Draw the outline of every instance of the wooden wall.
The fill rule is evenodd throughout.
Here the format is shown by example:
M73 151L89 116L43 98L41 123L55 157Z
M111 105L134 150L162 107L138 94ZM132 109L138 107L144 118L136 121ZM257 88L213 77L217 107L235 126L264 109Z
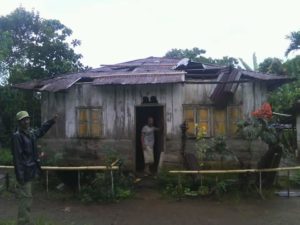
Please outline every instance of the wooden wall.
M164 105L166 125L165 131L166 135L166 160L175 161L179 161L180 139L181 133L180 126L183 121L183 104L212 104L209 97L214 85L204 84L166 84L144 85L123 85L93 86L87 83L84 83L75 85L66 91L59 93L43 93L42 98L42 119L50 118L56 111L60 116L58 122L52 130L47 135L47 139L61 139L61 142L52 142L53 147L57 143L56 149L62 148L69 151L75 148L88 154L95 151L92 155L97 155L97 151L103 147L104 142L119 146L118 147L129 160L134 161L135 155L135 106L141 105L143 96L156 96L159 104ZM87 106L102 107L103 136L98 140L81 140L77 138L76 115L76 107L83 107ZM265 86L261 83L258 82L254 83L243 83L239 85L232 103L242 105L243 116L248 117L252 111L260 106L267 98L267 92ZM131 166L135 163L131 161Z

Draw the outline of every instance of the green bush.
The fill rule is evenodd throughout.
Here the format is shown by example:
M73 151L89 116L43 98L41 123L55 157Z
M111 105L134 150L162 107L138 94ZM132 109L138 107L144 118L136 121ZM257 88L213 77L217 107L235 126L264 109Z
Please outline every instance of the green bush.
M12 154L10 149L6 148L1 148L0 151L0 165L12 165L13 163L13 159Z
M133 186L133 177L127 176L120 172L114 173L114 189L112 190L110 171L103 173L97 173L93 181L83 186L80 195L80 200L84 202L110 202L129 198L134 195Z
M238 187L237 179L236 175L219 175L217 180L215 176L207 175L205 177L198 175L195 176L181 175L180 176L168 173L167 171L164 171L158 175L158 183L162 190L163 195L172 197L177 198L203 196L201 197L208 196L214 196L218 198L222 197L225 193L234 192L238 191Z

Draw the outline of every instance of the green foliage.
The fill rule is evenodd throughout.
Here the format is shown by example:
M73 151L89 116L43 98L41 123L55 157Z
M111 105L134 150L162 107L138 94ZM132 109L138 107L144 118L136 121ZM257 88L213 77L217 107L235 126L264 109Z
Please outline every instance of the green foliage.
M257 60L256 53L253 53L252 60L253 58L253 71L258 71L258 65Z
M242 138L250 142L254 141L255 140L260 139L266 143L269 144L274 144L278 143L279 139L278 138L278 133L277 133L275 128L271 126L269 126L269 121L265 120L267 119L255 118L254 117L250 119L252 120L243 121L239 121L238 126L238 132L241 138Z
M31 116L33 128L40 125L40 94L11 89L11 84L28 81L33 79L48 78L58 74L79 71L85 69L80 60L82 56L76 53L73 48L80 45L80 41L76 40L69 41L73 31L56 20L41 18L38 12L32 11L27 11L20 6L9 15L0 17L0 78L2 86L0 86L0 144L8 146L10 142L10 136L16 127L15 114L21 110L27 110Z
M40 122L40 99L31 92L23 92L19 90L13 89L8 86L0 86L0 106L6 106L1 108L0 113L0 144L5 146L9 146L11 141L11 135L16 130L17 124L15 118L16 113L21 110L27 110L31 117L31 123L33 127L39 126Z
M204 166L204 161L207 160L213 159L215 155L220 155L222 156L226 154L231 154L231 153L228 149L226 144L226 140L224 136L220 136L220 135L214 137L208 138L206 136L206 131L201 129L200 130L197 135L196 144L196 150L197 155L201 162L200 166Z
M193 61L197 62L214 64L219 65L228 65L226 66L233 65L238 65L238 60L235 58L226 56L220 59L214 59L210 57L208 58L203 56L206 52L206 50L197 48L197 47L192 48L194 49L172 49L165 54L165 57L170 58L180 59L187 58L191 59Z
M194 179L191 179L191 176L180 175L180 179L172 174L172 178L165 174L160 174L159 176L160 182L160 186L163 187L163 195L179 199L186 197L204 197L208 196L220 198L227 193L236 191L238 186L236 180L237 182L235 175L229 175L231 176L225 175L221 176L217 180L215 176L206 175L205 177L199 175L194 177Z
M114 193L112 190L111 183L111 179L110 172L103 173L97 173L95 179L89 184L84 185L81 191L80 196L80 200L87 203L90 202L110 202L129 198L134 195L133 188L133 178L129 176L126 176L121 173L114 173Z
M239 58L240 61L243 66L246 70L252 71L252 68L241 58Z
M300 186L300 171L295 171L293 175L290 177L290 181L294 187L295 187L299 188Z
M299 50L300 46L300 31L296 31L298 32L292 32L288 35L285 37L290 40L290 44L287 49L285 53L285 56L288 56L289 53L296 50Z
M41 18L38 12L30 11L32 12L27 11L21 6L8 15L0 17L0 45L1 46L0 50L2 57L3 66L9 71L9 83L13 83L25 81L33 79L48 77L58 74L63 74L67 72L76 71L83 68L83 64L79 61L82 56L80 54L76 54L72 47L80 46L80 41L73 39L69 45L68 39L72 34L72 30L62 24L57 20Z
M206 53L207 52L203 49L200 49L196 47L192 48L194 49L172 49L165 54L165 57L170 58L182 59L183 58L188 58L192 59L196 61L200 60L202 56L201 55Z
M261 72L265 73L274 74L282 75L286 74L286 69L285 71L284 65L281 59L276 58L272 58L268 57L270 58L266 58L263 62L259 64L258 70Z
M11 149L4 148L0 148L0 165L12 165L13 163L12 154L10 150Z
M286 61L283 65L285 73L290 77L296 79L294 82L286 84L277 89L271 93L269 97L269 101L272 105L274 111L279 112L285 112L291 109L297 100L300 99L300 56L297 56L294 58Z
M134 177L129 174L125 175L121 170L113 172L114 186L114 192L112 189L111 171L106 171L102 173L97 173L91 177L93 179L87 179L82 189L80 196L81 201L86 202L109 202L129 198L134 195L133 187ZM111 166L111 164L119 160L119 163L122 162L121 157L119 152L115 150L112 146L104 146L104 161L106 166Z

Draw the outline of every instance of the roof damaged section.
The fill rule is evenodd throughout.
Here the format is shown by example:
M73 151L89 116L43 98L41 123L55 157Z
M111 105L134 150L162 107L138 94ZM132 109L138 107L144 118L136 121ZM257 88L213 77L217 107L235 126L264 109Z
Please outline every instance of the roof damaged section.
M278 76L237 69L230 66L221 66L190 61L190 59L172 59L161 57L149 57L144 59L140 59L112 65L102 65L102 67L83 72L58 76L53 78L41 80L35 80L24 83L13 85L14 88L26 89L30 90L55 92L67 90L76 83L89 83L93 85L127 85L180 83L182 82L195 83L205 83L216 84L214 89L210 96L213 101L217 102L226 100L232 96L241 82L251 82L258 80L265 83L270 90L293 80L285 76Z
M231 68L230 67L228 71L221 71L219 75L217 80L221 82L217 84L216 84L210 96L210 99L214 102L220 105L224 104L224 105L229 101L227 100L231 99L237 89L239 84L237 81L239 81L242 73L237 69Z
M43 80L35 80L28 82L17 84L13 86L16 88L25 89L39 91L43 91L56 92L68 89L70 87L79 80L82 78L80 77L73 77L65 76L67 77L62 77L58 78Z

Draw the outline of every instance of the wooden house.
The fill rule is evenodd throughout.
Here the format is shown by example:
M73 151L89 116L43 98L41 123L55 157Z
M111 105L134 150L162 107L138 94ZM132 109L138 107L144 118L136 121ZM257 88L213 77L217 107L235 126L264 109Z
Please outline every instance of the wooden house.
M241 141L235 138L236 124L238 120L249 117L251 112L260 107L267 99L267 92L289 81L287 77L260 73L233 68L232 66L217 66L193 62L187 59L172 59L156 57L142 59L111 65L103 65L102 67L84 72L58 76L44 80L35 80L14 86L18 88L42 92L42 121L57 112L60 116L59 121L41 142L43 146L54 151L61 151L70 162L81 165L92 164L99 164L105 151L114 148L125 160L126 166L131 169L136 170L143 168L143 158L140 140L141 130L148 116L153 116L156 125L162 129L156 133L155 156L157 164L160 156L160 152L164 152L164 165L180 163L181 139L181 124L186 120L188 127L187 134L189 138L185 149L192 150L194 146L196 131L195 123L207 130L207 137L222 135L226 136L230 147L238 151L243 152L243 145ZM258 147L258 151L262 152L264 148Z

